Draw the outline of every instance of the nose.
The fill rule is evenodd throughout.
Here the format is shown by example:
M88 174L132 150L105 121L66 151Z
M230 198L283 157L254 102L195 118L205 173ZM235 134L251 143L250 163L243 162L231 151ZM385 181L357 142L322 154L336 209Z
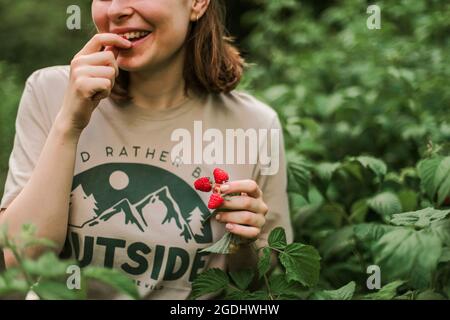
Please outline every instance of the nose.
M108 16L111 22L118 23L122 22L126 20L132 15L134 11L132 7L129 5L129 1L127 0L112 0L110 5L108 9Z

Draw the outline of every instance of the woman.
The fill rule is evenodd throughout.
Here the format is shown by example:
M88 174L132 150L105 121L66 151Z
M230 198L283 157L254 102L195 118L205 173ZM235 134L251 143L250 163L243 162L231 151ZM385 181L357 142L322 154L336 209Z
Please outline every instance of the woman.
M256 255L248 245L243 245L234 255L219 255L199 252L223 237L226 230L248 240L264 243L271 229L279 225L287 229L288 241L292 239L286 191L286 176L282 143L278 154L280 165L276 174L264 175L260 164L231 161L243 146L251 147L251 141L228 150L226 161L209 161L201 156L219 157L221 151L207 152L201 148L214 139L210 134L201 135L204 130L212 129L215 137L225 136L228 129L242 130L281 129L275 111L250 96L234 90L242 75L243 62L238 52L224 36L223 17L219 0L92 0L92 16L98 32L74 58L69 66L47 68L33 73L27 81L18 112L14 147L10 159L10 168L1 207L0 224L7 224L11 236L17 235L23 223L36 224L38 236L51 239L58 244L58 252L78 259L81 265L98 265L117 268L134 278L143 298L185 299L190 294L192 278L204 269L215 267L231 270L246 267L255 268ZM223 194L237 193L242 195L226 198L216 219L208 219L208 194L195 191L191 185L199 176L211 176L215 166L228 171L231 181L221 186ZM35 247L28 252L31 257L40 255L45 248ZM7 267L15 262L10 252L5 253ZM188 147L174 155L176 145ZM186 134L193 139L180 141Z

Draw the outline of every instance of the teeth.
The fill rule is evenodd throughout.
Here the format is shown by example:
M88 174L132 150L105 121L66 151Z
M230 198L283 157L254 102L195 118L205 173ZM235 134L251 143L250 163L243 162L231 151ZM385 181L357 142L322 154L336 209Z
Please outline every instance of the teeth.
M148 34L152 32L144 31L140 31L136 32L130 32L122 34L120 34L118 35L124 37L128 40L141 38L148 35Z

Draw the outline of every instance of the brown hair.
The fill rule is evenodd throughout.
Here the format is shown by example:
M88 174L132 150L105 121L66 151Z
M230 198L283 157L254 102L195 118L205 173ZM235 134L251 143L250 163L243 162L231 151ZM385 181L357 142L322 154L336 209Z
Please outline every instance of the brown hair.
M227 93L236 88L240 81L242 76L245 63L238 50L233 44L233 38L229 37L225 27L225 6L222 0L211 0L209 6L204 14L199 20L192 23L185 42L186 48L186 53L183 74L185 82L185 89L186 95L190 89L198 94L207 93ZM124 102L133 99L129 94L130 77L129 73L122 70L121 71L110 96L117 102Z

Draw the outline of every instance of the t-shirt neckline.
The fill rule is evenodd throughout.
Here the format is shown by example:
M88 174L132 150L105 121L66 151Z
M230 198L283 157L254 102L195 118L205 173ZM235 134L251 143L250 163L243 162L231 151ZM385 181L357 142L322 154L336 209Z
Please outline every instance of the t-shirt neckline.
M189 93L191 94L184 100L173 106L167 108L155 110L153 109L148 109L140 107L134 104L132 100L124 103L123 104L119 104L109 97L109 100L115 109L127 117L136 118L153 121L170 120L178 117L190 110L199 102L200 97L193 93Z

